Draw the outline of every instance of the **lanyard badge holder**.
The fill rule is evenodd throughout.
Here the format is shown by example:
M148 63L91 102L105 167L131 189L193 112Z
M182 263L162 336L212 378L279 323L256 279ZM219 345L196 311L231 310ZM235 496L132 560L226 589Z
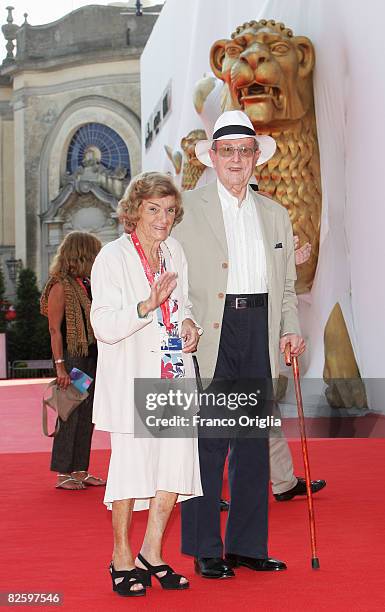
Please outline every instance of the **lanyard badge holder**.
M182 339L181 337L169 336L169 335L165 333L163 338L162 341L161 349L162 351L173 352L173 351L182 352L183 346Z
M170 302L167 298L160 306L164 328L162 331L161 344L161 351L162 355L161 362L161 378L175 378L184 377L185 373L182 352L183 345L182 338L175 334L177 329L171 322ZM146 276L150 286L155 282L155 276L152 272L144 251L134 230L131 234L131 238L141 262ZM163 259L161 262L161 274L165 268Z

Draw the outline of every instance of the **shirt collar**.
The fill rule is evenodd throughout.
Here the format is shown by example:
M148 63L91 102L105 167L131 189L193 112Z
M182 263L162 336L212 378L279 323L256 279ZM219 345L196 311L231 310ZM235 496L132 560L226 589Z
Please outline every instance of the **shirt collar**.
M251 188L247 187L245 197L243 201L241 202L241 206L238 206L238 198L232 195L217 178L217 184L218 194L220 199L226 206L230 206L236 209L240 209L241 208L250 202L250 189Z

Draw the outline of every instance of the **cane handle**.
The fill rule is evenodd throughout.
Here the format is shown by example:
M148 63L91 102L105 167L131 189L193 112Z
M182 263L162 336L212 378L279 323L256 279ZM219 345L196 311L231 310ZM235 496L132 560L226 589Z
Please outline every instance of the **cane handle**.
M291 355L291 344L290 342L285 345L284 355L285 357L285 362L287 366L291 366L292 362Z

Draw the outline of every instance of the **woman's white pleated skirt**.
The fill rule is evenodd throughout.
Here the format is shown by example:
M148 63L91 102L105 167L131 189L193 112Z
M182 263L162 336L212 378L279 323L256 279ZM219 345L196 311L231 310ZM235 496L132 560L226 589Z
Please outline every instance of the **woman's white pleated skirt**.
M199 463L198 444L196 438L135 438L133 434L111 433L111 455L104 502L110 510L112 501L127 499L135 499L134 511L148 509L150 500L159 491L166 491L178 494L177 502L194 497L202 495Z

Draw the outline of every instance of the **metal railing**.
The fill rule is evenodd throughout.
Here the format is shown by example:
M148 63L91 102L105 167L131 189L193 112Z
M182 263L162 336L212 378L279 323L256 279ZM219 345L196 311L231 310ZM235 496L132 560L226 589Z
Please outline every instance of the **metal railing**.
M51 360L18 360L12 362L9 366L9 378L15 379L16 378L33 378L54 377L55 375L52 362Z

